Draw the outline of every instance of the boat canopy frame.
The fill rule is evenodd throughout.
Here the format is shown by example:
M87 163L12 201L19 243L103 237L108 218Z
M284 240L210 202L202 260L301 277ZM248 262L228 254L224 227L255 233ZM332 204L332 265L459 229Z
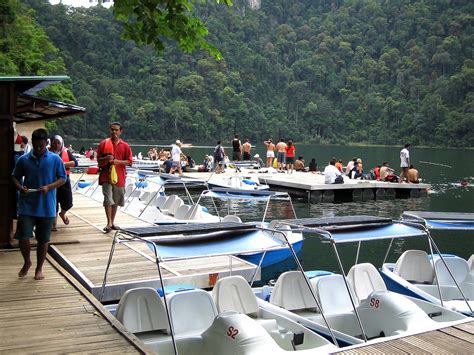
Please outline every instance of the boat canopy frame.
M162 274L161 265L166 259L160 258L158 248L155 242L146 237L142 237L137 233L124 229L122 229L115 232L112 243L105 271L100 294L99 301L102 302L105 292L108 274L116 247L120 244L134 242L143 243L150 247L153 252L159 278L160 285L163 292L163 299L175 355L179 354L176 342L173 325L166 297L166 291ZM283 231L278 229L278 222L275 228L268 228L261 226L255 226L255 229L272 232L273 237L276 233L281 236L279 239L284 246L290 249L292 255L303 277L320 312L332 339L335 345L339 347L337 339L325 315L307 276L297 256L296 252L288 239L287 235ZM252 277L251 286L258 270L261 266L263 260L268 249L263 251L262 257L261 257L256 271ZM186 260L207 256L202 254L191 257L175 258L172 260ZM228 255L230 262L230 274L232 274L232 256L236 254L229 251ZM261 249L257 250L248 250L247 253L258 252L263 250ZM218 255L227 255L221 253ZM146 255L139 254L144 257Z

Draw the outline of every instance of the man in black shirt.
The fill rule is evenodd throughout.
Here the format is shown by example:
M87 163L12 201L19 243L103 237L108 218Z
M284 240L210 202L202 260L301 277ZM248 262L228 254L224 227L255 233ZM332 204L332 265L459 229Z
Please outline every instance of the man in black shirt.
M232 139L233 157L233 161L241 161L242 159L242 145L238 135L237 133L234 137L233 141Z

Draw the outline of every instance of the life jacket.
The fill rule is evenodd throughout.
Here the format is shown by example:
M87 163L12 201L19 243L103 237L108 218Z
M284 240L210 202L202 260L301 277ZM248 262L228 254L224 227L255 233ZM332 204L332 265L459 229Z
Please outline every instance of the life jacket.
M65 149L63 149L60 155L63 162L65 163L70 161L68 151ZM65 167L67 176L68 174L69 176L71 172L70 167Z

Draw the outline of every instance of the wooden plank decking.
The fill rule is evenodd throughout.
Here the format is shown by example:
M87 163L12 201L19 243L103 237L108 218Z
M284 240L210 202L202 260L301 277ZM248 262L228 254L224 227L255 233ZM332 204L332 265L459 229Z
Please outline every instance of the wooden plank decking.
M94 299L87 296L87 292L74 280L68 281L59 271L57 264L49 258L45 263L44 269L45 279L41 281L34 280L32 271L26 279L19 279L17 274L22 264L22 258L19 251L0 252L0 267L2 274L0 281L0 354L29 353L116 353L131 354L148 352L143 344L129 332L116 320Z
M473 321L437 330L391 340L383 341L368 345L358 345L336 353L339 354L437 354L470 354L474 353L474 319Z
M61 265L80 280L83 285L98 298L111 248L113 233L106 234L102 232L105 222L105 215L101 203L75 192L74 197L74 206L69 214L70 225L65 226L59 220L56 240L65 240L78 241L78 243L61 244L52 246L50 252ZM147 246L141 243L123 243L117 245L107 279L107 289L104 300L118 300L123 292L128 288L142 286L159 287L159 279L153 253ZM219 256L181 261L169 261L162 263L163 278L167 285L176 284L190 284L196 287L209 287L213 285L219 276L226 276L233 272L250 279L255 271L256 266L235 257ZM116 221L122 228L150 226L150 224L118 210Z

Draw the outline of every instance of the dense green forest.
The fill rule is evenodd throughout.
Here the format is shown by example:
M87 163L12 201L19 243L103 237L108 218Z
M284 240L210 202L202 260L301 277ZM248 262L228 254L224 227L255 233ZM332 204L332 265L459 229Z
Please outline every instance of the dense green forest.
M47 63L65 63L76 102L89 110L85 116L60 122L54 129L73 137L102 137L109 121L117 119L124 123L128 138L152 141L182 139L188 142L229 140L235 132L256 142L266 138L292 138L298 142L399 144L404 143L444 146L474 146L474 68L473 49L474 2L466 0L397 1L387 0L262 0L260 9L251 9L245 0L236 0L233 7L219 6L212 2L196 4L195 11L207 25L210 33L208 40L220 50L224 59L218 62L202 52L186 55L169 42L162 53L121 39L122 25L115 20L111 11L100 7L85 9L60 5L52 6L45 0L21 0L24 5L33 10L37 25L33 30L54 44L43 59ZM51 72L18 67L18 74L38 74ZM5 68L3 55L0 59L0 73L11 73L11 68ZM21 34L11 34L10 42L23 39Z

